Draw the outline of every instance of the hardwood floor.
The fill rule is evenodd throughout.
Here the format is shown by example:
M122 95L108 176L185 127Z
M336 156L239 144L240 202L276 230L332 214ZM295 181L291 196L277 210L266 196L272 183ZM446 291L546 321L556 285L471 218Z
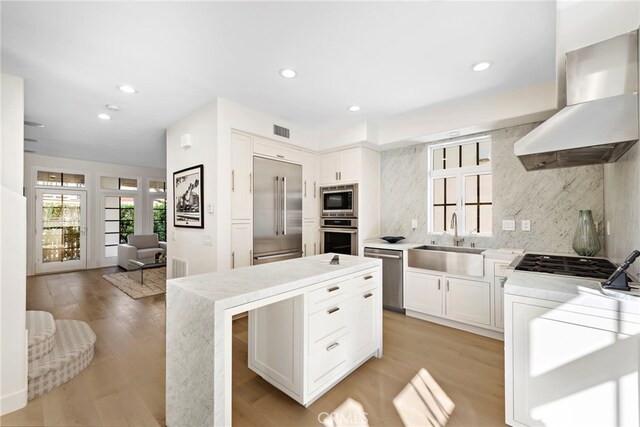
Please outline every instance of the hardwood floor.
M448 426L483 426L504 425L504 391L503 342L384 311L384 358L370 360L308 408L300 406L247 368L247 318L236 320L233 327L233 422L235 426L317 426L319 413L330 412L350 396L363 405L370 425L398 426L402 423L391 401L421 367L426 368L454 402L456 406ZM165 425L165 312L164 295L133 300L103 279L101 275L114 272L117 267L43 276L29 277L27 285L27 309L49 311L57 318L79 319L88 322L98 336L94 361L85 371L60 387L31 401L25 408L0 418L1 426L88 426Z

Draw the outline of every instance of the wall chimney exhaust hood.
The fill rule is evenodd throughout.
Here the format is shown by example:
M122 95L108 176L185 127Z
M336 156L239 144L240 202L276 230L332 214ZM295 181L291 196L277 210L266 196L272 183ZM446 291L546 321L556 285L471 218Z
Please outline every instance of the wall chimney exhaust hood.
M528 171L555 168L578 166L615 162L639 140L638 62L639 52L638 29L602 42L566 53L567 106L515 143L514 152Z

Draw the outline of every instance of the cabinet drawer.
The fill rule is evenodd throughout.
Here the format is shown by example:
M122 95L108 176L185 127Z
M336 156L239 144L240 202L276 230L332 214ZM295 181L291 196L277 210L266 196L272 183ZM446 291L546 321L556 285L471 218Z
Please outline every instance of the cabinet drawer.
M314 290L309 293L309 313L314 313L317 311L338 303L349 296L347 293L350 282L351 281L347 280L345 281L337 282L333 282L324 286L321 288Z
M312 393L322 386L335 379L347 369L347 347L349 334L346 334L341 337L332 341L309 356L308 377L308 392Z
M357 276L352 279L353 280L353 284L357 287L362 287L369 286L377 284L376 283L374 271L371 271L358 276Z
M496 276L507 277L511 274L512 270L507 267L511 264L503 263L495 263L494 266L494 275Z
M338 304L333 304L309 316L309 353L313 353L325 344L331 344L331 339L346 333L348 308L349 300L344 300Z

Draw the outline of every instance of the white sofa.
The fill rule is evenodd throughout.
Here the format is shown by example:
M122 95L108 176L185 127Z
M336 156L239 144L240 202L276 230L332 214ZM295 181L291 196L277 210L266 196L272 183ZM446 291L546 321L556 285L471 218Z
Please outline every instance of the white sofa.
M137 235L131 234L127 236L127 244L120 244L118 247L118 264L119 266L128 270L129 268L128 264L130 259L139 260L149 260L155 258L156 253L161 252L166 253L167 243L158 241L158 235L154 233L153 234L141 235Z

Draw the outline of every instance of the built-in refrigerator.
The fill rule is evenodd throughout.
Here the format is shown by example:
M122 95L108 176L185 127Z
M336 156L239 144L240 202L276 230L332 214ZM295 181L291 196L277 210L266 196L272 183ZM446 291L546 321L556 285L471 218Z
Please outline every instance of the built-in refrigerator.
M293 164L254 156L253 179L254 186L253 247L254 255L253 264L255 265L302 257L302 166Z

